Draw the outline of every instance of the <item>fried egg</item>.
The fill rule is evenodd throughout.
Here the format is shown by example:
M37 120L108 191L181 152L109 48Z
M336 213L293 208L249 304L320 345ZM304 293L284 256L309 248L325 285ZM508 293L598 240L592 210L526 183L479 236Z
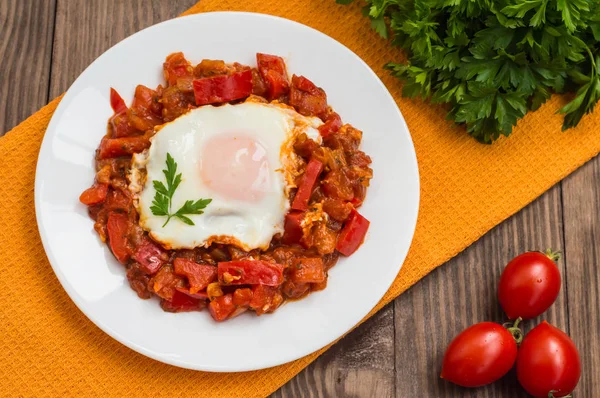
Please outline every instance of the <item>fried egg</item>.
M285 104L249 101L235 105L205 106L194 109L174 120L157 128L149 149L133 157L129 188L132 193L139 215L140 226L167 249L206 247L213 243L233 244L247 251L257 248L267 249L273 236L283 232L285 215L289 209L289 195L302 168L302 161L294 152L293 145L299 135L303 133L320 144L321 138L317 129L323 123L319 118L302 116ZM187 200L212 199L201 215L186 215L195 225L189 225L174 217L165 225L166 217L154 215L150 209L156 193L153 181L160 181L166 184L165 175L167 153L173 157L177 165L177 174L181 173L181 181L172 198L171 213L176 212Z

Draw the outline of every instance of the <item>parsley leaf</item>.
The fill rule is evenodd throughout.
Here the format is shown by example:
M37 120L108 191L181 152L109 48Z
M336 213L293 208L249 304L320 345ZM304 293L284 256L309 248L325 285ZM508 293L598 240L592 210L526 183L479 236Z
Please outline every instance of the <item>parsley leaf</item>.
M481 142L490 143L502 136L510 135L514 127L527 112L536 110L555 93L574 93L573 99L557 112L564 115L563 130L576 126L585 115L593 111L600 98L600 2L591 0L365 0L364 15L371 19L372 28L384 38L390 37L393 44L404 49L407 60L401 63L391 61L385 65L392 75L403 81L402 94L408 97L418 97L436 103L447 104L447 118L464 127L467 132ZM353 0L335 0L340 4L350 4Z
M171 213L172 200L175 192L182 180L182 173L177 174L177 164L171 155L167 153L166 163L167 168L163 170L166 180L166 187L163 182L155 180L152 181L156 193L150 208L153 215L160 216L166 216L167 219L163 225L163 227L174 217L189 225L195 225L193 221L185 215L198 215L203 214L203 210L213 199L200 199L194 202L193 200L187 200L181 208L174 213Z

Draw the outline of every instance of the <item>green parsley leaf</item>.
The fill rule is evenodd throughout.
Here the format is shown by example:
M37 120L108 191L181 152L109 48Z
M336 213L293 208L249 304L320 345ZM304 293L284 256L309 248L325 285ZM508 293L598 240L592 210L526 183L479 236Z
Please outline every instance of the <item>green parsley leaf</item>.
M167 152L166 162L167 168L163 170L166 180L166 187L163 182L155 180L152 181L156 193L150 208L153 215L168 217L162 227L167 225L170 220L174 217L189 225L195 225L193 221L185 215L198 215L203 214L203 210L213 199L187 200L181 208L174 213L171 213L173 195L180 184L182 180L182 173L177 174L177 164L171 155Z
M510 135L514 127L527 112L536 110L549 99L553 93L574 93L573 100L558 111L564 115L563 129L574 127L587 114L593 111L600 98L600 36L600 2L587 0L364 0L363 14L371 20L372 28L384 38L390 37L393 44L404 49L407 61L400 63L391 61L385 65L392 75L403 81L402 94L408 97L419 97L434 103L447 104L447 118L464 127L467 132L481 142L490 143L502 136ZM335 0L341 4L350 4L352 0Z

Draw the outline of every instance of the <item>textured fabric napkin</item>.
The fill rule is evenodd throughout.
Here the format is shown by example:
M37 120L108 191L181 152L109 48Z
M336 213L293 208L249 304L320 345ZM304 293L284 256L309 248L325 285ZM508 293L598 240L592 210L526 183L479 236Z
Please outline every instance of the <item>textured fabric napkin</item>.
M163 364L136 353L115 341L96 327L73 304L55 277L42 248L35 222L33 192L36 159L44 132L60 99L56 99L0 139L0 339L2 346L0 357L0 396L185 396L193 394L205 397L264 396L276 390L314 360L323 350L282 366L255 372L220 374L190 371ZM561 117L554 113L565 100L555 97L540 109L520 122L510 139L504 139L491 146L481 145L447 122L440 108L401 98L399 83L382 69L383 63L401 57L400 52L370 30L368 20L361 15L359 3L350 7L337 5L333 0L203 0L187 13L223 10L251 11L277 15L314 27L343 43L365 60L381 78L395 98L410 128L416 149L421 175L421 205L417 229L411 249L402 270L387 293L371 314L378 310L432 270L455 255L497 224L523 207L600 151L599 113L585 118L579 127L566 133L561 132Z

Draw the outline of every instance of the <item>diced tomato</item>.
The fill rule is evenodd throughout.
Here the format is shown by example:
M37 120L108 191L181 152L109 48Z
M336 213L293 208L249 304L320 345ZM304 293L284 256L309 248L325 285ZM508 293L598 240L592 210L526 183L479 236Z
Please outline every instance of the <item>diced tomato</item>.
M154 115L159 116L161 115L162 106L159 100L158 92L154 90L143 85L139 85L136 87L134 99L131 107L141 110L149 111L153 113Z
M117 260L123 264L126 263L130 256L130 249L128 245L128 241L127 236L130 223L129 218L126 214L115 212L111 212L108 217L107 224L107 229L110 247Z
M169 55L163 65L163 71L165 79L170 86L176 85L178 79L183 78L187 78L192 77L193 69L189 62L184 57L183 53L180 52Z
M321 185L324 192L330 197L348 201L352 200L354 193L351 181L343 170L331 170L324 178Z
M330 198L329 197L324 199L323 204L323 210L333 219L342 222L346 220L349 216L353 208L354 197L350 203L342 200Z
M355 210L353 210L348 220L345 224L339 236L336 248L339 252L347 256L349 256L355 252L363 242L370 224L370 222Z
M226 102L243 98L249 96L252 92L253 87L252 80L252 70L245 70L245 71L234 73L230 75L222 75L194 80L193 85L196 104L201 105Z
M297 283L320 283L324 281L326 277L323 260L320 258L296 258L291 269L291 279Z
M179 291L179 288L174 291L171 300L161 300L161 306L164 311L171 312L181 312L200 311L205 308L206 304L204 300L192 297L191 296Z
M205 292L201 292L191 293L189 289L181 287L177 287L176 290L189 296L198 299L205 299L205 300L209 298L207 293Z
M232 315L236 308L233 302L233 298L231 293L218 297L211 301L208 307L210 313L214 320L220 322L225 320Z
M336 113L334 112L329 115L327 119L323 125L319 126L318 130L319 130L321 136L325 138L331 134L337 132L342 126L342 122L341 117Z
M293 75L290 91L290 104L295 107L298 112L306 116L317 116L325 114L327 111L327 98L324 90L316 86L308 79L302 76Z
M110 190L106 198L105 205L104 207L108 210L122 210L127 211L131 207L132 199L123 192L119 190Z
M283 297L281 295L278 291L277 288L263 285L257 285L252 288L253 297L250 303L250 308L255 309L257 316L265 313L274 311L283 301Z
M110 91L110 101L111 107L115 113L116 114L122 113L126 111L127 109L125 102L119 94L115 89L111 88Z
M291 208L295 210L307 210L310 197L315 183L319 175L323 169L323 164L319 161L315 159L311 159L308 164L305 172L302 178L297 192L293 202Z
M292 211L286 214L284 226L284 234L282 240L284 244L290 244L299 243L303 236L303 231L301 223L304 217L305 213L300 211Z
M218 263L218 274L219 282L223 285L243 285L247 284L254 285L258 284L272 286L279 286L283 281L283 265L260 260L237 260L239 261L221 262Z
M310 292L310 284L306 283L297 283L289 279L284 282L282 286L282 292L287 298L295 300L299 299L303 297Z
M93 186L87 189L81 194L79 199L81 203L85 204L85 205L89 206L101 203L105 201L108 191L108 184L101 184L95 183Z
M102 159L112 158L130 155L141 152L150 146L150 141L145 136L136 136L132 137L112 138L103 138L100 145L99 156Z
M160 269L151 280L152 288L157 295L162 298L171 301L178 288L184 287L185 283L184 279L173 272L173 267L168 264L160 268Z
M233 294L233 303L237 306L249 306L253 296L252 290L249 288L239 288L241 289L236 289L234 293Z
M263 79L267 85L267 99L272 100L279 98L284 95L289 91L289 82L287 74L286 67L284 60L280 57L272 55L257 53L257 61L258 69Z
M147 238L142 245L137 247L136 251L132 257L141 265L140 269L150 275L155 274L167 260L164 251L157 245Z
M187 277L190 285L190 293L195 293L206 289L209 284L217 279L217 268L213 266L200 264L190 260L182 258L177 258L173 261L175 273Z
M363 201L355 196L350 202L353 206L355 209L360 207L362 205Z
M139 134L139 130L130 124L127 112L116 114L111 118L109 122L112 128L110 138L117 138L126 137L134 135Z

